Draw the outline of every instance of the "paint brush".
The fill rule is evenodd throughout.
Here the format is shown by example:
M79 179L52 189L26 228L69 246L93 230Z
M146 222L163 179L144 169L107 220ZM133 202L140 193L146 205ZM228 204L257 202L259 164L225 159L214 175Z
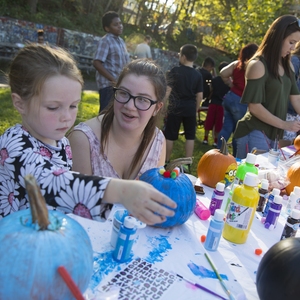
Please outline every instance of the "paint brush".
M176 276L187 282L196 287L200 289L217 297L224 300L228 300L227 299L218 294L207 288L197 283L195 283L189 280L178 274L176 274Z
M225 283L221 277L219 273L216 268L207 254L208 253L204 253L205 256L210 265L215 273L221 284L224 290L227 294L228 295L230 300L235 300L235 299L230 291L227 287Z

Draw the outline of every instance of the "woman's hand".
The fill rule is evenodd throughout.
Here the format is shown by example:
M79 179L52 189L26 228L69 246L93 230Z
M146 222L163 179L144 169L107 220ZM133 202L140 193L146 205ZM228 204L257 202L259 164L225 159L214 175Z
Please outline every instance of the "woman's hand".
M164 222L166 220L166 216L172 216L176 213L174 210L178 205L168 197L156 189L151 185L145 182L136 180L125 180L112 178L108 185L103 200L108 203L120 203L124 205L130 214L146 224L151 225Z
M286 121L285 124L285 128L283 128L287 131L289 131L296 132L300 130L300 121L295 120L293 121Z

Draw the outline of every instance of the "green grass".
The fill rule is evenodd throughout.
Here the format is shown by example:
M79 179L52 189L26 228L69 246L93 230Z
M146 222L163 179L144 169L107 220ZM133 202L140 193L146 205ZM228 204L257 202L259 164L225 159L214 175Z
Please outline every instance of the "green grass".
M0 118L0 136L8 128L16 124L21 122L21 118L19 114L15 109L12 104L9 88L0 88L0 99L1 103ZM75 124L86 120L94 117L98 114L99 106L99 97L98 92L83 92L82 97L82 101L79 107L77 118ZM191 167L191 174L197 177L197 165L199 160L204 153L212 148L212 147L208 145L203 145L202 142L204 135L204 131L203 126L196 129L196 134L193 163ZM184 152L185 140L184 136L179 136L179 138L174 144L173 150L171 158L172 159L184 157ZM210 132L209 139L209 144L213 144L213 140ZM203 112L201 117L202 121L205 117L205 114Z

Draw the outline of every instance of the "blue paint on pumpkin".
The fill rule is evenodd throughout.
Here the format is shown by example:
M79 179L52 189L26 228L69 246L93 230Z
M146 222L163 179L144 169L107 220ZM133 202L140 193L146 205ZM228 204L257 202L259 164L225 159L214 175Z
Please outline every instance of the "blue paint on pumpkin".
M93 252L90 240L86 232L78 222L64 214L57 211L49 211L49 219L50 223L49 230L39 230L35 224L32 224L31 214L29 209L11 214L0 221L0 243L1 247L0 266L0 299L12 300L19 299L37 299L41 300L61 298L66 300L74 298L66 284L58 273L57 269L60 265L65 267L83 294L87 288L91 278L93 270Z
M153 226L164 228L180 225L186 222L193 213L195 208L196 202L196 194L193 185L188 177L184 173L180 173L175 179L162 177L164 176L159 173L160 168L154 168L147 171L140 176L140 180L147 182L151 184L157 189L163 193L168 196L177 203L177 207L175 211L175 215L172 217L167 217L167 219L164 223L156 224Z

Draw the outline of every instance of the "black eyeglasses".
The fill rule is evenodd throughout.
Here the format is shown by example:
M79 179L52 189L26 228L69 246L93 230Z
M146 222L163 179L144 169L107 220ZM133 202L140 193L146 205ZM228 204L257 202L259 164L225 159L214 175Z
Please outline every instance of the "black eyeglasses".
M290 25L297 24L300 29L300 19L296 19L298 20L294 21L288 25Z
M156 104L159 101L155 101L142 96L134 96L132 95L128 92L124 90L116 88L113 88L114 94L114 99L118 102L124 104L128 103L131 100L129 99L133 99L135 107L139 110L145 111L149 109L152 105Z

